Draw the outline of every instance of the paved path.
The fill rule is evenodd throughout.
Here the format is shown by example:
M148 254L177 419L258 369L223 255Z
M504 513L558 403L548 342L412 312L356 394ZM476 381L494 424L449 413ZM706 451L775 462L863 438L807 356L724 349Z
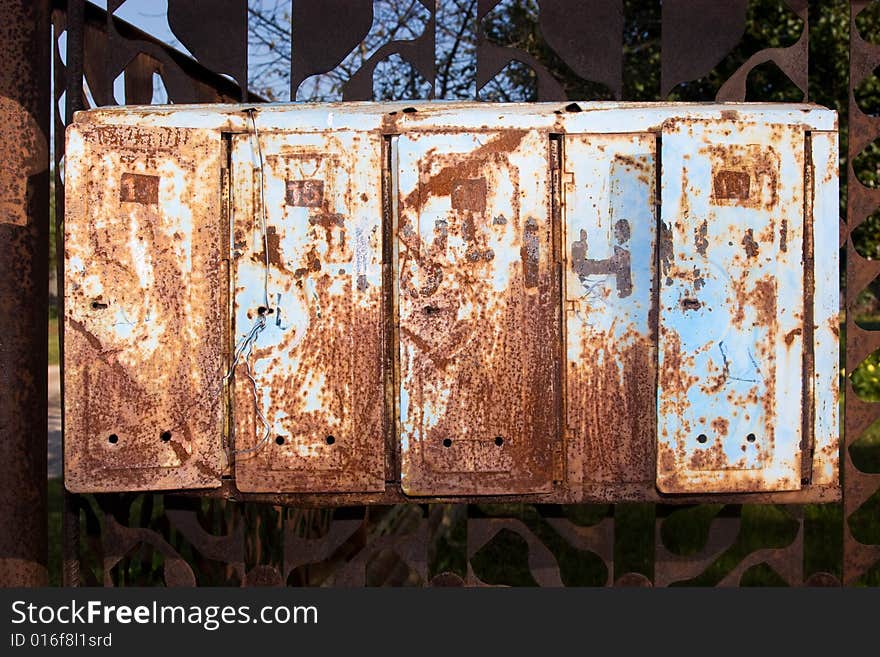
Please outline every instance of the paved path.
M58 365L48 367L48 478L60 477L62 473L62 444L61 421L60 392L60 369Z

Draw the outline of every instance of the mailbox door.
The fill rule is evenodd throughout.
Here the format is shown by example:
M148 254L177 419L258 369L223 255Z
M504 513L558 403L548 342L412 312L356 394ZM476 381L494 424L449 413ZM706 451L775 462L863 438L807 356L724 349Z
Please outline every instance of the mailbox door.
M563 174L565 244L566 412L568 435L568 475L571 485L654 481L656 406L656 346L653 319L656 315L655 275L656 269L656 135L644 134L572 134L565 137Z
M561 456L558 431L560 318L558 264L552 236L549 172L549 134L511 130L502 132L409 134L398 138L395 157L399 178L398 193L400 413L402 487L410 495L542 493L552 489L555 467Z
M232 152L233 188L233 287L234 343L239 356L234 377L235 470L238 489L253 492L364 492L384 490L382 279L381 137L335 130L323 133L259 133L234 136Z
M657 486L666 493L793 490L801 487L802 390L804 329L804 132L791 126L684 120L667 123L662 133L662 177L659 302L658 454Z
M218 133L184 129L75 124L68 128L66 158L65 287L65 484L73 492L194 488L219 486L221 476L225 307L219 301L225 289L224 250L226 235L221 188L221 139Z

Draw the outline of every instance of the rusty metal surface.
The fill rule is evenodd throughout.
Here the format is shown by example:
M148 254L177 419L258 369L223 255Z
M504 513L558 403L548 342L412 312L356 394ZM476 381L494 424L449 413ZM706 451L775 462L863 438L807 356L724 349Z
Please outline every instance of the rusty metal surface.
M128 293L144 296L138 313L126 306L121 320L84 286L96 284L70 250L99 253L116 229L126 234L102 259L153 262L152 245L139 255L132 250L129 224L109 224L94 244L82 237L123 206L135 222L156 222L156 209L171 208L151 168L122 166L123 135L198 134L211 155L197 179L215 178L199 192L230 198L232 239L215 235L210 247L231 257L230 311L225 311L225 272L197 270L211 281L206 288L180 280L217 318L187 334L208 356L216 376L190 381L184 400L212 398L204 408L212 417L230 365L230 435L199 435L208 461L234 475L238 492L311 504L392 502L404 495L430 498L512 496L540 501L657 500L672 492L681 502L713 492L734 496L788 490L777 501L827 500L837 496L834 368L835 253L823 244L822 259L812 259L812 226L825 237L834 214L833 113L808 106L629 106L603 102L566 113L550 105L367 104L289 106L97 110L81 117L79 130L120 135L90 175L117 188L112 204L102 195L86 214L82 201L92 193L78 179L82 150L69 150L73 205L67 269L80 279L67 287L81 314L116 341L95 353L130 348L129 362L153 376L162 355L124 341L144 313L167 294L130 278ZM100 424L90 451L113 467L147 471L151 463L173 469L183 465L140 423L137 455L115 449L113 426ZM216 478L185 480L178 473L165 484L182 490L217 484ZM656 192L658 157L663 161L663 187ZM824 324L814 341L812 314ZM659 200L663 230L658 240L656 210ZM77 363L92 363L83 343ZM172 264L181 253L158 250ZM231 334L221 327L232 311ZM802 415L802 425L779 420ZM71 370L68 383L84 377Z
M254 344L236 368L233 410L235 421L235 476L241 491L368 492L384 488L382 269L382 255L381 138L376 134L336 131L332 133L269 133L258 131L234 137L232 148L233 214L234 339L238 345L259 326Z
M46 515L47 449L45 439L47 428L47 296L49 225L49 117L50 97L49 8L46 2L4 0L0 5L3 21L0 30L0 55L4 64L0 73L0 157L0 239L3 245L0 267L0 394L0 482L7 494L0 508L0 587L46 585L48 553Z
M410 495L547 492L555 480L554 463L561 455L557 425L559 413L558 352L558 286L550 207L549 139L546 133L512 130L506 132L405 134L397 140L394 161L399 172L398 265L399 277L401 482Z
M801 424L793 421L811 401L802 399L803 344L812 342L812 327L804 316L804 234L812 219L806 216L805 189L804 130L786 126L745 124L741 122L696 123L684 120L671 122L663 131L659 316L658 447L658 488L667 493L749 490L795 490L801 487ZM827 269L836 270L833 255Z
M813 323L812 421L813 427L811 451L813 455L812 471L809 475L811 485L823 485L833 482L839 472L840 438L840 328L839 311L841 304L839 261L840 257L839 241L840 229L838 176L838 135L833 132L812 131L810 136L809 183L807 203L812 223L813 262L813 270L814 274L812 307ZM838 261L838 268L814 264Z
M867 330L856 323L854 310L860 294L880 273L880 261L866 259L855 250L851 234L880 207L880 190L867 187L856 176L852 161L880 135L877 117L864 113L856 101L853 91L864 80L871 75L880 61L880 46L865 40L856 28L856 17L871 4L865 0L852 0L850 19L850 66L849 133L847 164L847 206L846 225L841 225L840 238L846 252L846 354L845 373L850 374L872 353L880 348L880 332ZM841 456L844 473L844 513L843 584L854 584L880 561L880 544L868 544L859 540L853 533L849 520L866 502L880 491L880 474L861 471L853 461L849 449L880 416L880 406L877 402L863 401L856 394L848 375L845 380L844 442Z
M105 126L80 122L68 128L66 149L64 361L65 395L65 485L73 492L218 486L221 473L224 307L226 281L223 262L226 240L220 197L221 148L217 135L197 131Z
M656 344L655 335L656 309L656 204L657 147L655 133L635 134L570 134L565 137L562 170L564 198L564 288L566 419L569 444L567 466L570 485L636 482L653 482L656 434Z

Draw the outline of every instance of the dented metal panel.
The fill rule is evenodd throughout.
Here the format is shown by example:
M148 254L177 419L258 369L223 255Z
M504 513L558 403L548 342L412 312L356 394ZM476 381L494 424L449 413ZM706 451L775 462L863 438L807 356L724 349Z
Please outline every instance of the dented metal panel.
M552 488L554 456L558 457L558 393L559 297L550 212L549 137L546 133L513 129L504 132L407 134L398 138L399 206L400 426L403 490L410 495L518 493L548 491Z
M655 450L653 429L656 425L656 343L654 339L655 298L656 186L656 135L647 133L566 135L563 170L565 249L566 408L569 449L569 478L574 482L633 482L653 480Z
M239 490L259 492L288 491L349 492L375 491L384 489L382 279L381 137L349 132L295 134L256 131L233 136L232 147L234 341L241 356L236 364L233 412L235 427L235 473Z
M68 128L66 156L65 287L65 481L69 491L86 492L214 487L220 484L223 431L222 385L225 276L222 266L226 232L222 220L220 179L221 147L219 134L209 131L77 124Z
M662 171L659 304L658 453L657 486L666 493L795 490L801 487L802 385L804 317L804 132L794 127L731 121L708 122L679 120L667 122L662 134Z

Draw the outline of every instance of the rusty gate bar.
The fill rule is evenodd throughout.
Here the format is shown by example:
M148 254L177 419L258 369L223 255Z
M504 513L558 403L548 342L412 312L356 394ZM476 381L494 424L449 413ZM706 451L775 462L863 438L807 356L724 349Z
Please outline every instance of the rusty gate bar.
M48 145L50 97L49 4L47 0L0 0L0 13L4 18L0 32L0 132L0 161L0 242L5 246L0 254L0 399L0 483L7 494L0 508L0 586L40 586L48 582L47 495L47 390L49 191Z
M57 120L55 124L55 163L56 253L63 254L64 192L61 168L58 163L64 151L64 126L70 125L74 112L84 108L83 95L83 67L85 32L85 0L65 0L66 8L57 18L63 17L63 24L59 25L53 12L54 35L53 41L58 38L59 29L67 30L66 62L62 62L58 56L54 59L55 81L55 102L65 93L65 111L63 121ZM76 496L68 492L65 487L63 491L62 532L63 544L70 546L70 551L65 551L62 562L62 583L66 586L78 586L80 582L79 559L68 558L69 554L78 553L80 527ZM59 256L56 260L56 285L58 290L64 290L64 258ZM58 322L59 362L63 362L64 352L64 322ZM63 293L57 296L58 317L63 317L64 307ZM60 379L60 400L64 399L63 375ZM64 419L62 410L62 452L64 440Z

